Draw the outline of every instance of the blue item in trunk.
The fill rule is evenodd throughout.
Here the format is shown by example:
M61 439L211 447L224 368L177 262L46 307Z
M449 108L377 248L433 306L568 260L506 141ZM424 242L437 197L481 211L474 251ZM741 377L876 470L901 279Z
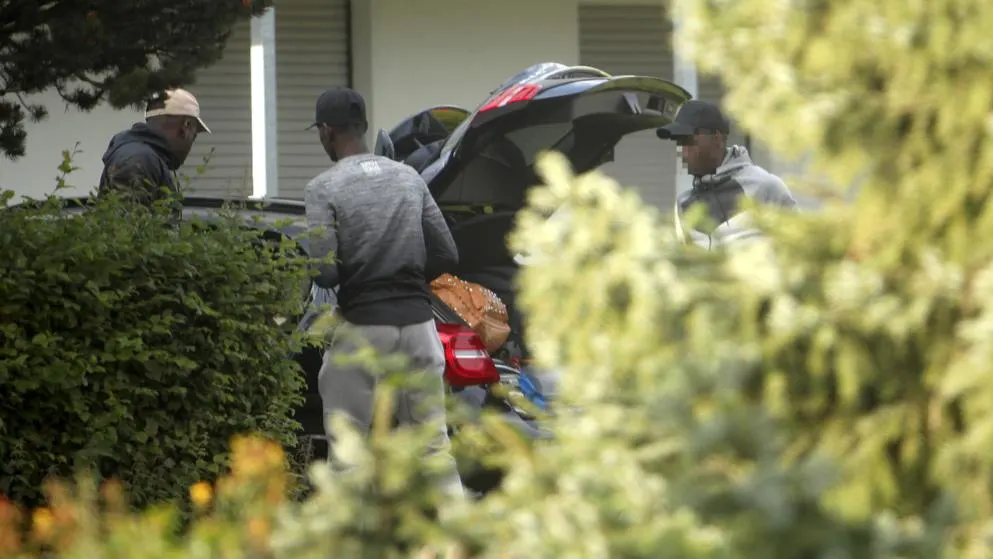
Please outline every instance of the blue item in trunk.
M531 402L542 410L547 412L548 405L538 382L526 369L522 369L521 373L518 380L518 387L522 394Z

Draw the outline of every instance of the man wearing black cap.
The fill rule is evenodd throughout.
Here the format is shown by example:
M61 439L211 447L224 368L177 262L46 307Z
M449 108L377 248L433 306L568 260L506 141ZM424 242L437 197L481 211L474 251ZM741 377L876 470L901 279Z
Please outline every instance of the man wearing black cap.
M312 229L311 256L332 261L321 265L316 284L327 289L337 287L338 309L348 325L348 340L339 335L334 343L334 354L346 355L367 344L381 355L404 354L417 375L416 383L420 388L401 388L394 411L400 424L432 424L438 433L432 450L443 459L447 470L444 490L460 497L463 490L450 448L445 415L443 375L445 363L443 348L436 330L429 295L429 281L457 266L458 256L453 238L442 215L422 178L410 166L370 153L363 138L368 128L365 103L359 93L347 88L334 88L323 93L317 101L315 124L324 150L335 164L306 185L305 198L308 226ZM368 433L372 423L377 376L360 365L336 363L327 351L318 382L326 420L335 412L344 413L362 433ZM328 426L333 459L335 437Z
M694 243L709 249L741 240L756 237L759 233L749 224L749 217L739 205L743 198L748 197L759 203L795 208L796 202L783 181L752 162L745 147L737 145L727 146L730 124L717 105L704 101L689 100L681 107L673 122L656 130L659 138L676 142L679 147L682 162L693 179L693 188L678 195L675 209L678 235L685 239L686 232L679 220L681 214L696 204L704 204L710 225L699 224L688 232Z

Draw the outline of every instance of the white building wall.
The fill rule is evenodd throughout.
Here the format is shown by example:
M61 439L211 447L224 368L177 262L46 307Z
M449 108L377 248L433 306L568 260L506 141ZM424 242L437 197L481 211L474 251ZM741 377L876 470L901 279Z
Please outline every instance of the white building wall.
M579 10L580 42L580 63L593 66L615 75L641 75L659 77L676 83L691 91L691 85L675 76L669 17L662 5L643 4L584 4ZM672 209L675 197L677 177L683 173L677 161L675 144L658 138L654 128L626 136L614 147L614 160L602 166L601 170L624 186L637 189L643 200L667 213Z
M195 83L185 86L199 101L202 118L211 129L212 134L200 134L184 164L177 172L185 194L194 196L238 198L251 194L253 189L252 126L252 78L250 65L251 23L243 20L233 28L221 59L212 66L198 70Z
M433 105L452 104L474 109L491 90L520 70L534 63L550 61L578 64L578 0L505 0L498 2L454 0L352 0L353 87L365 96L369 105L371 130L389 129L410 115Z
M329 161L320 144L317 130L307 128L314 122L315 101L326 89L336 86L348 86L350 78L348 22L348 0L292 0L280 2L275 10L275 42L276 114L278 138L276 145L278 156L278 180L275 188L268 187L268 196L303 198L305 186L314 177L328 168Z
M388 129L411 114L434 104L456 104L472 109L496 86L519 70L538 62L551 61L578 64L578 0L510 0L494 3L453 0L352 0L352 85L368 99L372 132L381 127ZM14 162L0 158L0 187L26 195L41 196L54 190L56 167L61 160L61 152L80 140L82 153L75 159L80 170L73 174L72 183L79 186L66 194L84 196L97 184L102 167L100 159L111 136L141 119L141 111L116 111L104 105L86 114L71 108L67 113L55 94L40 96L40 101L50 108L52 114L44 122L28 124L27 155ZM207 147L209 135L197 142Z
M80 168L68 177L68 183L74 186L59 194L65 196L86 196L98 183L103 166L101 158L114 134L129 127L143 117L141 111L129 110L117 111L104 104L89 112L82 112L75 108L68 108L55 91L29 97L28 102L42 104L49 109L49 116L39 123L27 123L26 155L13 161L0 155L0 190L11 190L23 196L38 198L46 196L54 191L58 174L57 167L61 163L63 150L72 150L77 141L79 152L74 159L74 165Z
M513 0L489 3L461 0L351 0L352 86L366 96L369 105L371 133L380 128L388 129L411 114L433 105L453 104L472 109L497 85L518 71L536 62L555 61L570 64L579 63L578 4L664 5L662 0ZM53 191L61 152L80 142L75 164L80 168L69 178L73 187L65 195L82 196L97 184L102 167L100 159L111 136L141 119L140 111L129 110L117 111L103 105L88 113L67 109L54 92L33 98L49 107L50 115L42 123L28 123L27 154L15 162L0 157L0 188L37 198ZM760 148L761 138L753 138L755 160L775 173L794 174L801 168L785 163Z

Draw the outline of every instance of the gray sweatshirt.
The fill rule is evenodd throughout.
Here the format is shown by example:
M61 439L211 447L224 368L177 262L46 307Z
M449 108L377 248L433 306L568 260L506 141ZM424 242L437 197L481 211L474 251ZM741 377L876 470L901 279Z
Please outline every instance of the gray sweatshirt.
M414 169L404 164L372 154L364 154L344 158L309 183L304 191L312 257L321 258L334 254L334 262L322 264L316 282L321 287L338 287L338 303L343 317L353 324L402 326L432 320L428 282L443 273L453 271L458 262L457 249L443 216L423 180Z
M781 179L753 163L745 147L736 145L728 148L725 159L713 175L694 178L693 188L677 196L675 211L677 235L707 249L712 249L742 241L760 237L758 230L754 228L749 214L742 206L741 201L747 197L761 204L792 208L796 208L796 202L788 188ZM703 204L710 222L708 227L690 229L682 224L680 216L695 204Z

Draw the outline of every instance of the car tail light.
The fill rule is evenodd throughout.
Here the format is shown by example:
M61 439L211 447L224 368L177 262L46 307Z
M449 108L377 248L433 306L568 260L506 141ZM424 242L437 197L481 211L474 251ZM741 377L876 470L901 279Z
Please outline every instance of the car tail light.
M510 104L520 102L529 101L535 97L541 90L541 86L536 84L524 84L511 87L501 93L490 100L479 109L479 113L503 107Z
M444 349L446 364L444 374L446 380L450 385L458 387L499 383L500 376L491 357L479 336L471 329L464 325L440 323L436 326Z

